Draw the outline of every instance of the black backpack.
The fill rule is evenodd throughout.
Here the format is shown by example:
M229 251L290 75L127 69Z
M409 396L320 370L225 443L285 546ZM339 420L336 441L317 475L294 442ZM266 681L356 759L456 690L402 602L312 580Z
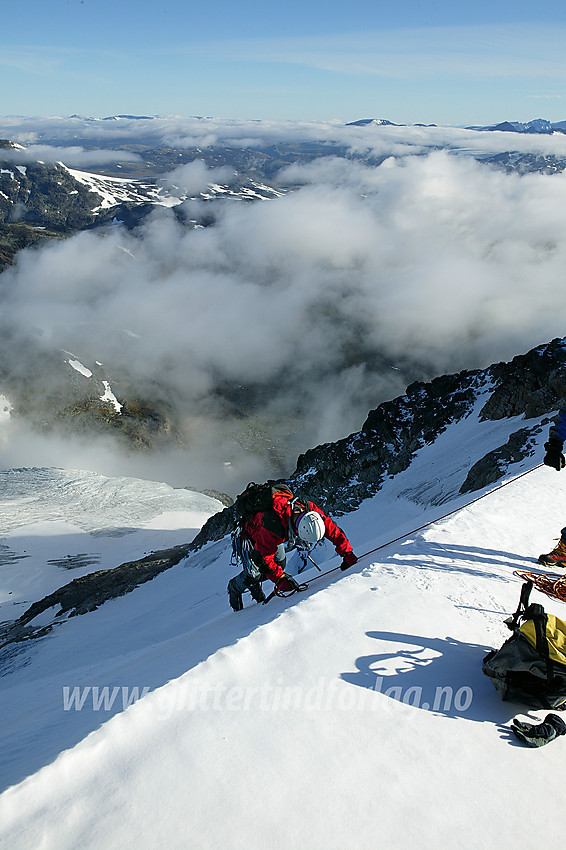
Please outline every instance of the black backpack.
M514 615L504 622L513 633L499 650L492 650L483 660L483 673L490 678L502 700L518 702L535 709L555 709L566 706L566 623L553 615L546 613L541 604L529 604L529 598L533 585L532 581L526 581L522 588L519 605Z
M235 525L242 525L257 513L265 511L269 509L273 506L273 496L277 493L283 493L289 497L289 499L293 499L293 493L285 483L270 480L262 484L257 484L254 482L250 482L242 493L236 498L234 506L234 513Z
M266 512L273 507L273 498L276 493L281 493L294 500L293 494L286 484L271 480L262 484L250 482L244 491L236 498L234 506L234 525L232 533L232 565L241 567L250 579L255 582L260 581L263 577L261 567L257 562L258 558L254 557L253 544L243 532L244 524L259 512ZM273 532L282 536L286 533L281 520L273 510L273 514L268 516L266 524Z

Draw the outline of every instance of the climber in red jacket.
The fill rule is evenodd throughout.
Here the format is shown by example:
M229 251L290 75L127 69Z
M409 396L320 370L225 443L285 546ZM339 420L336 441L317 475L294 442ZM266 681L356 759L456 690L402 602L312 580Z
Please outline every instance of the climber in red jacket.
M296 581L285 573L286 558L284 544L288 542L303 545L311 545L325 538L333 542L336 552L344 558L340 566L343 571L358 561L344 532L312 501L297 503L288 491L274 494L272 508L257 513L244 523L243 536L252 542L251 558L260 573L258 578L253 577L245 570L229 582L228 589L232 609L240 611L242 607L242 593L248 588L256 601L265 601L260 582L269 577L281 591L296 589Z

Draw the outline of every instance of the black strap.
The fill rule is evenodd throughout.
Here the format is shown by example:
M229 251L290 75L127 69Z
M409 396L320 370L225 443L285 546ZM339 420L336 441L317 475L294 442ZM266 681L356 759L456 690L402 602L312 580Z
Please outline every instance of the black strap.
M532 621L535 629L535 647L540 656L545 660L546 666L546 673L547 679L551 679L553 675L553 670L552 661L550 657L550 649L547 636L548 615L545 611L543 606L537 603L531 603L521 615L524 621ZM527 603L532 587L532 581L526 582L531 585L526 595Z
M536 650L547 660L549 660L549 647L546 634L547 626L547 615L544 611L543 613L537 613L532 619L535 626L536 642Z
M529 603L530 595L534 585L532 581L528 579L523 585L521 591L519 603L516 611L513 616L505 620L505 623L512 632L518 627L519 620L526 610Z
M523 584L521 591L519 606L524 612L529 604L530 595L534 586L532 581L529 580Z
M278 514L272 507L263 512L262 522L263 528L284 539L287 537L287 533L280 516Z

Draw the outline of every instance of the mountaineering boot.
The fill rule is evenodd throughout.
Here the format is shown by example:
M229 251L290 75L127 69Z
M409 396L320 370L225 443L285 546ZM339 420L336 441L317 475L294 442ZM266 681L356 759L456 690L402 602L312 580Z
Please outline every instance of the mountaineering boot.
M523 743L530 747L537 747L544 746L558 737L566 734L566 724L558 715L548 714L545 718L543 722L536 724L523 723L514 718L511 728L516 737Z
M566 544L561 538L556 546L549 554L541 554L538 559L538 562L546 566L555 567L566 568Z
M249 582L248 586L252 597L256 602L261 603L265 602L266 597L259 582Z
M235 588L233 584L233 580L229 581L227 588L229 596L229 601L232 608L235 612L242 610L243 608L242 594Z

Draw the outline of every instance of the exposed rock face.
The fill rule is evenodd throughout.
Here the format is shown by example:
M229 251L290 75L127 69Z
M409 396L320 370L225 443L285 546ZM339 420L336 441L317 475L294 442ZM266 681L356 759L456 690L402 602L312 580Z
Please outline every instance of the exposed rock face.
M73 178L66 168L60 165L48 165L40 163L30 163L25 166L4 166L0 174L0 218L3 222L16 221L47 227L64 232L68 229L81 229L94 221L93 210L100 205L101 198Z
M0 140L0 271L8 267L18 250L54 237L61 237L90 226L96 220L93 211L102 199L73 178L67 169L60 165L47 165L39 162L18 166L2 157L2 150L9 150L15 147L7 140Z
M237 168L238 175L228 186L212 188L198 194L207 208L198 222L204 227L214 222L214 198L219 197L246 202L274 198L283 193L282 187L276 189L264 184L266 165L271 175L289 162L265 153L216 148L212 151L195 148L178 150L126 144L124 148L137 155L132 162L109 163L90 172L70 171L65 165L31 161L17 154L20 146L0 138L0 272L12 264L18 251L51 238L59 238L116 221L122 222L128 229L135 229L166 198L170 201L169 190L159 176L193 160L204 160L211 168L226 163ZM191 229L195 222L187 217L180 204L172 210L178 221ZM180 201L186 198L173 190L173 201ZM65 160L65 147L61 148L61 158Z
M481 418L495 420L520 415L530 418L542 415L556 408L558 400L566 396L566 341L561 338L524 354L516 357L509 363L500 363L492 366L486 371L494 381L494 390L490 398L481 411Z
M465 480L460 489L460 493L467 493L480 489L498 481L509 465L520 461L533 454L535 442L535 436L543 430L544 426L542 425L533 429L523 428L512 434L506 444L490 452L472 466Z
M405 396L383 404L369 413L361 432L330 446L318 447L300 457L292 478L324 501L328 508L337 514L351 509L376 492L386 475L392 475L407 468L416 450L428 443L433 442L448 425L469 413L480 392L489 387L494 387L480 414L482 420L495 420L522 415L527 419L555 411L566 392L566 340L557 339L507 363L500 363L485 369L440 377L427 384L417 383L410 386ZM521 459L531 453L533 430L526 428L517 432L506 446L501 447L480 461L482 471L471 471L461 492L470 492L496 480L509 463Z
M416 382L408 387L406 395L382 404L370 412L360 432L336 443L318 447L302 455L291 478L294 483L307 491L314 500L319 500L333 513L339 515L357 507L362 500L375 494L386 476L395 475L408 467L416 451L424 445L433 442L449 423L462 418L472 407L479 391L484 385L484 375L480 370L436 378L431 383Z
M67 352L47 350L40 340L18 340L14 335L12 347L13 358L9 371L0 364L0 390L9 397L12 407L12 417L23 419L37 431L61 434L110 434L129 450L148 451L164 446L183 446L183 437L173 402L165 397L160 387L148 386L147 397L141 397L133 384L124 377L117 380L102 365L91 363L87 372L79 372L71 364L72 359ZM6 329L0 319L0 329L9 340L10 328ZM22 348L22 357L17 356Z

